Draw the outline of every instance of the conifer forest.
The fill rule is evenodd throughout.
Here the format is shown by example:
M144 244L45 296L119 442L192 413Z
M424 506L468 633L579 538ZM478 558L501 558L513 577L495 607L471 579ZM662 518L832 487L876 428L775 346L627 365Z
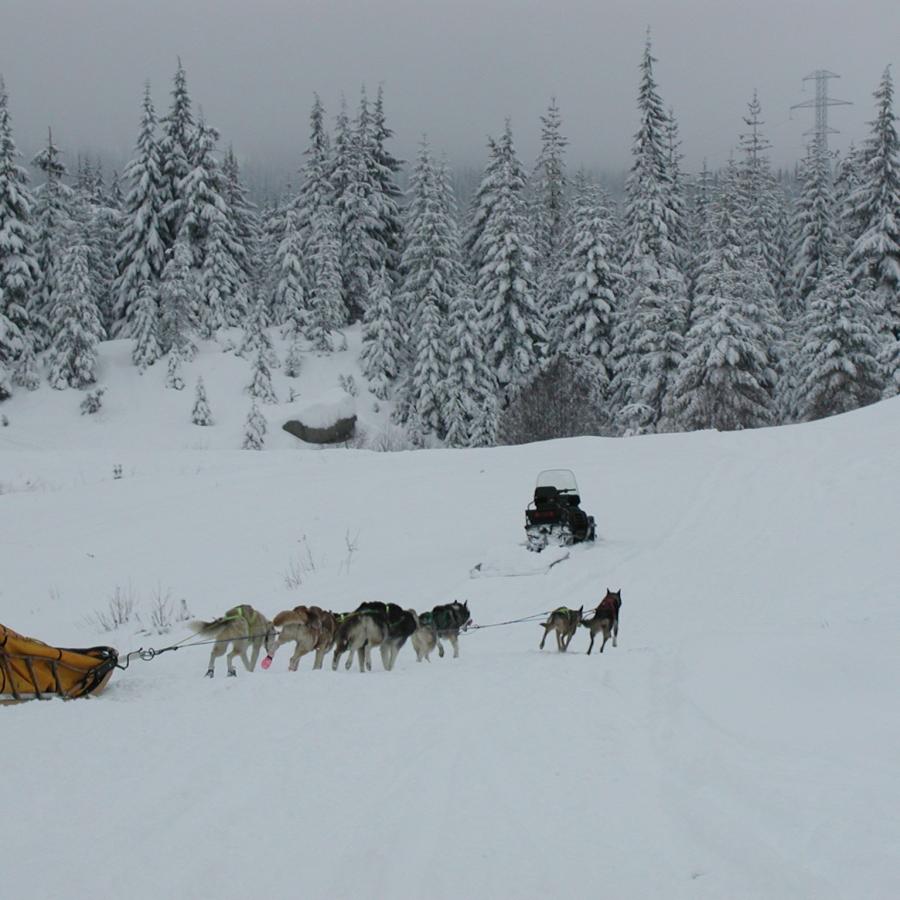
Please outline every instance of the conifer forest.
M630 140L630 167L622 190L612 194L591 174L568 167L564 109L551 97L540 121L541 149L535 161L521 159L510 120L498 122L479 181L465 198L443 150L423 139L413 160L395 158L385 89L367 91L333 111L310 95L307 146L298 148L292 190L267 199L251 195L242 176L240 151L204 117L180 60L163 104L149 85L136 92L134 153L119 173L80 156L75 166L51 129L34 159L23 160L17 149L7 86L0 78L0 400L41 387L85 389L95 383L98 343L128 338L135 368L162 367L168 386L179 386L181 367L205 340L246 357L253 369L253 403L271 403L271 368L299 374L305 356L331 354L345 346L344 330L357 326L362 336L360 365L374 396L390 403L410 446L486 446L584 434L609 436L706 429L733 430L812 420L854 409L900 393L900 145L890 68L872 88L868 136L845 154L834 154L815 136L791 177L781 177L771 165L761 97L748 97L738 152L719 170L684 171L677 117L666 105L648 38L634 84L639 126ZM200 383L195 416L209 417ZM271 335L280 333L288 352L276 353Z

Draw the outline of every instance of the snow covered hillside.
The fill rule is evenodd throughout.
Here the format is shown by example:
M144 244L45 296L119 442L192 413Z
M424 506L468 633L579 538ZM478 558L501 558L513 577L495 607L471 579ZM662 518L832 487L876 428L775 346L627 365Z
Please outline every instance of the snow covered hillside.
M542 631L534 622L473 630L461 638L460 656L419 663L405 646L393 672L321 671L288 672L289 647L282 648L270 670L204 679L209 648L183 648L116 673L101 697L0 707L6 773L1 831L4 896L114 898L361 897L894 898L900 893L900 715L897 711L900 496L900 398L814 424L725 434L705 432L626 439L586 438L497 449L387 453L306 447L279 429L288 406L270 407L266 451L238 451L249 402L225 404L248 379L248 363L217 351L202 352L181 393L161 388L164 371L138 376L127 360L127 343L103 344L104 409L81 417L78 391L20 391L0 409L10 424L0 429L0 622L61 646L165 647L188 636L179 608L208 619L243 601L271 615L304 602L344 611L370 599L419 609L465 597L480 627L565 606L593 608L609 587L623 592L619 646L587 657L587 630L577 634L567 655L538 647ZM597 518L599 539L542 575L472 578L471 567L522 573L542 560L523 549L523 513L538 470L571 467L579 478L584 508ZM353 346L345 355L310 361L296 387L307 402L355 370ZM194 377L203 374L216 426L190 425ZM99 625L116 593L136 604L132 620L109 633ZM359 418L374 431L388 419L361 390ZM167 597L172 630L155 632L151 617ZM283 400L289 380L275 376Z

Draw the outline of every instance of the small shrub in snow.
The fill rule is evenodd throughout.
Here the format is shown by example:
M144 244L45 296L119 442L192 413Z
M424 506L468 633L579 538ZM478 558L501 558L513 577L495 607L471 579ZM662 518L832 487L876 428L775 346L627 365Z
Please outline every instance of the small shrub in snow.
M213 420L206 396L205 388L202 377L198 377L196 386L195 403L192 412L191 420L193 424L200 426L209 426L213 424Z
M174 624L187 621L192 617L188 609L186 601L183 597L175 604L172 599L170 589L163 593L161 588L157 588L156 592L151 601L149 618L150 628L146 630L158 634L165 634L170 631Z
M168 355L167 373L165 381L165 387L181 391L186 386L181 375L181 370L182 356L180 350L173 348Z
M96 611L88 620L90 624L98 626L104 631L113 631L130 622L136 617L136 603L133 589L130 584L126 589L117 585L105 611Z
M121 464L115 464L113 468L113 476L114 480L121 480L123 473L123 468Z
M365 448L377 452L395 452L414 449L414 444L403 427L393 423L389 423L366 439Z
M248 449L259 450L263 449L267 427L265 418L262 416L255 401L252 405L246 421L242 449Z
M299 391L292 387L289 389L288 402L291 403L298 399L301 395Z
M284 577L285 586L289 589L295 589L299 587L307 576L317 570L317 565L305 534L298 542L302 548L299 556L291 559Z
M95 414L102 408L102 397L105 392L105 388L98 388L93 391L87 393L81 403L80 408L82 414Z
M8 417L4 414L5 415L0 416L0 426L4 427L8 427L9 425L9 421Z
M340 387L351 397L357 397L359 392L353 375L345 375L341 374L338 379Z
M299 341L295 338L292 342L285 360L285 366L284 370L286 375L293 378L297 377L301 374L303 361L302 349L300 346Z

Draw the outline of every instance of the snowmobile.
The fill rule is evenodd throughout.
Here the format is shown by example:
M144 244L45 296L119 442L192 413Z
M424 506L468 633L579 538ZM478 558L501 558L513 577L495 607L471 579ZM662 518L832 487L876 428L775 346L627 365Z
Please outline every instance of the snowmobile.
M550 544L565 546L595 539L595 524L593 516L586 514L580 507L580 496L574 473L565 469L543 470L537 477L533 500L525 511L526 521L525 526L528 550L539 552Z

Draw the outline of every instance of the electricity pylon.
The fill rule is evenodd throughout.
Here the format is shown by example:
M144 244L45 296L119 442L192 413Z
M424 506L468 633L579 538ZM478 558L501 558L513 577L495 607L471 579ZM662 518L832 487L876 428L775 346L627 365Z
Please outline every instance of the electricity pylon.
M815 126L804 133L804 136L811 135L823 151L827 150L827 135L840 133L836 130L828 126L827 117L828 107L838 105L853 105L850 101L837 100L828 96L827 81L832 78L839 78L840 76L832 72L820 69L815 71L803 79L804 82L814 80L816 94L815 99L792 105L789 109L808 108L815 108Z

